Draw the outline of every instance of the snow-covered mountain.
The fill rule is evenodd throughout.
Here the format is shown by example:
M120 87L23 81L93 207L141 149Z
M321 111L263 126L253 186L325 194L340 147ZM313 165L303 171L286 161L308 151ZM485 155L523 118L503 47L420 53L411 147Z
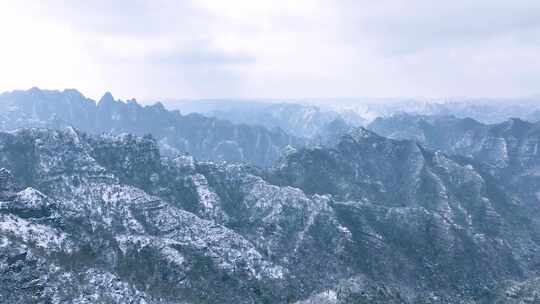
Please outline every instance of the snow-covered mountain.
M444 115L395 114L392 109L371 107L362 113L383 113L365 128L359 127L339 111L304 105L267 105L260 109L235 108L218 114L237 122L243 119L253 125L234 123L218 118L166 110L163 105L141 106L134 99L123 103L106 94L97 103L74 90L46 91L36 89L0 94L0 127L6 131L0 133L0 303L329 303L438 303L534 303L539 299L540 257L540 181L540 124L515 118L488 125L473 119ZM239 112L251 116L247 121Z
M55 303L229 303L420 303L493 303L492 299L511 297L505 290L535 289L539 248L537 210L530 204L516 200L513 192L501 186L476 163L428 151L414 142L386 139L363 129L357 129L346 135L334 147L301 149L291 152L270 171L239 164L200 162L187 154L171 158L162 156L155 138L129 135L89 135L72 128L58 130L29 129L0 133L0 212L0 301L12 303L44 302ZM511 284L509 280L525 282Z

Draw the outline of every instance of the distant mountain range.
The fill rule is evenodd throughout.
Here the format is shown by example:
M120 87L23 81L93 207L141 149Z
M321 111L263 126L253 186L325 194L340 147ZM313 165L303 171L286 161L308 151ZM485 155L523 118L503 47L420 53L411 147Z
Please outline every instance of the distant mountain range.
M199 100L201 101L182 102L178 102L175 106L183 112L192 113L199 113L210 117L214 117L238 123L253 125L260 125L270 129L279 128L285 130L289 133L301 138L313 138L328 124L337 119L342 119L352 126L360 126L368 122L360 115L352 111L341 111L339 112L327 109L323 109L317 106L297 103L277 103L257 101L231 101L227 100L211 101Z
M218 117L238 122L263 125L271 128L277 126L298 136L305 137L313 136L321 126L339 117L354 126L366 125L380 117L387 117L402 113L420 115L443 116L455 116L459 118L472 118L484 123L496 123L506 121L510 116L534 122L540 121L540 99L536 97L518 99L471 98L427 99L401 98L359 98L311 99L267 100L216 100L170 101L171 107L177 108L186 113L199 113L207 116Z
M385 118L401 113L411 113L415 115L455 115L459 117L472 117L487 122L504 120L509 114L533 121L540 119L540 105L529 100L524 104L512 100L507 103L497 100L492 103L485 101L475 103L460 101L451 101L447 103L430 103L422 100L396 99L366 100L357 104L352 100L337 100L326 105L319 100L302 100L303 104L254 101L237 101L231 100L178 102L175 107L188 114L184 115L176 110L168 110L159 102L149 106L143 106L133 99L125 101L117 100L108 92L97 102L84 96L76 90L52 91L33 88L26 91L16 91L0 94L0 128L5 131L23 127L58 127L73 126L81 130L96 134L107 132L113 134L128 133L139 135L152 134L159 142L163 154L170 155L187 152L202 160L245 162L261 166L269 166L281 158L286 149L325 144L336 141L343 130L368 124L378 118Z
M395 139L412 139L431 149L443 151L450 154L455 154L474 158L488 163L497 167L505 167L513 165L526 166L536 165L527 162L537 156L540 132L540 122L533 123L516 118L510 118L503 122L494 124L485 124L470 118L463 119L452 116L432 116L400 114L384 118L379 118L367 127L380 135Z
M96 134L107 132L114 134L127 133L139 135L151 134L158 140L163 151L172 155L182 152L187 152L202 160L229 161L242 161L263 166L270 165L280 157L283 149L288 146L301 146L305 144L304 139L293 136L278 128L270 130L260 126L233 123L219 119L206 117L198 114L183 115L176 111L167 111L161 103L143 107L134 100L123 101L115 100L111 94L107 93L97 102L85 97L76 90L50 91L33 88L27 91L14 91L0 95L0 127L4 130L10 130L22 127L51 127L72 126L84 131Z

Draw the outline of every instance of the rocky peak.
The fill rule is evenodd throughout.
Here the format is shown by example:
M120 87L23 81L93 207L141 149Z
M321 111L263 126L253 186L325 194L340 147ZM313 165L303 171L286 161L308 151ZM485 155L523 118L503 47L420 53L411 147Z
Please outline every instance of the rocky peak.
M288 145L298 147L306 144L303 139L292 136L280 129L272 130L259 126L236 124L224 120L196 115L183 116L176 111L168 111L161 102L150 106L142 106L132 99L126 103L115 99L110 92L105 93L97 103L91 99L75 97L81 94L73 90L55 91L42 91L36 88L29 91L16 91L0 95L0 112L4 114L0 126L5 130L12 130L23 127L40 127L59 128L67 126L73 126L86 132L95 134L108 133L116 134L129 133L141 136L150 133L158 140L164 151L170 151L171 155L187 152L202 160L219 160L245 162L262 166L269 166L281 156L281 149Z
M506 121L499 124L493 125L491 129L495 134L499 134L503 136L521 137L529 131L533 125L532 123L523 120L519 118L511 118Z
M98 103L98 105L104 105L112 103L115 101L113 96L110 92L106 92L100 99Z
M42 98L44 93L42 90L37 87L33 87L29 89L29 93L34 97Z
M118 103L119 102L115 100L113 96L110 92L105 92L102 97L101 97L97 103L97 108L100 109L104 109L102 110L108 109Z
M63 94L64 94L74 99L85 99L85 98L81 92L76 89L72 88L68 89L64 89Z
M135 98L131 98L126 101L126 104L135 108L140 108L141 106Z
M150 107L154 109L159 112L165 112L167 111L165 107L162 102L157 102L150 106Z

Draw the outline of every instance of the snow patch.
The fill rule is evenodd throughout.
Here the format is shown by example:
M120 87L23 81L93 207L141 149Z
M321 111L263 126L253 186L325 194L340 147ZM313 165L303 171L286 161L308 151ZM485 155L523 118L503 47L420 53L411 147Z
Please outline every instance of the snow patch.
M39 224L33 223L24 219L9 214L0 216L0 231L3 233L7 233L12 234L16 237L27 243L31 243L40 248L60 251L67 248L70 252L68 244L69 242L67 235L50 227Z

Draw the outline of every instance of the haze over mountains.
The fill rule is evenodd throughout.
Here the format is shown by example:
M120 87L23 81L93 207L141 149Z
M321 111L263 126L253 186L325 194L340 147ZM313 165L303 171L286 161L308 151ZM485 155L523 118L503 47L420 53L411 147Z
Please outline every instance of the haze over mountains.
M60 91L42 90L35 87L29 90L0 93L0 109L2 128L6 130L22 127L72 126L91 133L130 133L138 135L152 134L159 141L162 152L174 155L179 152L187 152L202 160L242 161L267 167L277 160L287 146L299 147L327 142L331 139L327 133L336 132L332 128L346 129L361 126L367 126L377 118L389 117L395 114L408 113L413 115L454 116L461 118L472 118L484 123L503 122L511 116L534 122L540 119L540 104L532 100L471 100L440 102L423 100L369 99L355 101L342 99L330 100L289 100L285 102L257 101L235 101L231 100L178 102L175 107L181 110L168 110L160 102L147 106L141 105L134 98L126 101L117 100L108 92L98 101L87 98L75 89Z
M0 262L0 304L127 304L540 304L540 19L540 0L456 0L452 1L404 0L384 1L262 0L98 1L21 0L0 2Z
M134 100L118 101L108 92L97 103L74 90L54 91L35 89L0 94L0 288L0 302L15 303L389 303L535 303L540 301L540 125L534 118L540 105L523 103L461 102L434 104L409 100L399 103L320 106L309 104L238 102L191 104L202 114L168 110L161 104L142 106Z
M522 98L464 98L442 98L438 99L414 98L354 98L316 99L252 100L232 100L224 99L220 100L168 101L171 106L187 113L200 113L209 116L223 117L229 120L262 124L272 126L278 121L287 118L297 118L293 121L320 121L322 117L333 118L338 115L352 124L367 124L379 117L386 117L395 114L405 113L422 115L453 116L461 118L472 118L485 123L495 123L504 121L510 117L514 117L532 121L540 121L540 106L538 97ZM282 113L278 111L286 108L291 109ZM300 114L308 116L302 119ZM319 119L310 118L310 114ZM298 116L292 115L296 112ZM265 112L268 117L264 117Z
M115 100L111 94L107 93L97 102L86 98L76 90L52 91L33 88L27 91L16 91L0 95L0 103L3 128L8 129L23 127L72 126L91 133L109 132L114 134L129 133L140 135L152 134L159 141L163 151L174 155L181 151L190 153L202 160L245 161L260 165L268 165L279 158L282 149L288 145L303 145L303 139L292 136L279 129L268 130L259 126L250 126L242 124L234 124L223 120L205 117L197 114L183 115L177 111L167 111L160 102L150 106L142 106L133 99L126 101Z

